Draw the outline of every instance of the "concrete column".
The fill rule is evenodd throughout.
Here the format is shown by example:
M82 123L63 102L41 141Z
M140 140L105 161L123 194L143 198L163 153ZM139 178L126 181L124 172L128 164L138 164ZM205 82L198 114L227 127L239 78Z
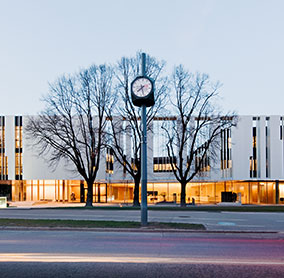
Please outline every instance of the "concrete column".
M31 201L33 201L33 180L31 180Z
M45 198L45 180L43 180L43 186L42 184L43 188L43 201Z
M55 180L55 185L54 183L55 189L55 201L59 200L57 198L57 180Z
M63 180L62 185L62 196L63 194L62 198L64 204L65 202L65 180Z
M258 198L257 201L259 205L261 197L260 194L261 196L260 184L258 181L257 186L257 191L258 195L257 193Z
M37 199L39 202L40 198L40 184L38 179L37 181Z
M216 182L214 182L214 195L215 205L217 203L216 198Z
M70 202L71 201L70 198L70 193L71 195L70 190L70 180L67 180L67 201Z
M58 202L60 202L60 180L56 181L59 183L57 183L58 197Z

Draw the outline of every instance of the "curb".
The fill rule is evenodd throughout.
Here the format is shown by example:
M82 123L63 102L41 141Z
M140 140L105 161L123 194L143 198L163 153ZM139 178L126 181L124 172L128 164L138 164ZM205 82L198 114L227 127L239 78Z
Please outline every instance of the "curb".
M76 231L91 232L89 231L96 232L122 232L145 233L192 233L215 234L224 234L222 233L230 234L280 234L280 231L240 231L234 230L236 231L218 230L201 230L179 229L163 229L141 228L79 228L73 227L75 228L69 227L42 227L8 226L1 226L0 231L3 230L27 231Z

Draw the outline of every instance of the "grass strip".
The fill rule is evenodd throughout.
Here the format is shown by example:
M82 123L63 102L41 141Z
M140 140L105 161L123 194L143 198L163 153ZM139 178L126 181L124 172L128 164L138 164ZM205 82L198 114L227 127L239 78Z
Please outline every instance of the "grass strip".
M6 226L29 227L50 227L54 228L58 227L73 228L141 228L140 222L124 221L99 221L77 220L62 220L40 219L12 219L4 218L0 220L0 227ZM148 228L159 229L182 229L201 230L205 230L205 227L201 224L174 223L149 222Z

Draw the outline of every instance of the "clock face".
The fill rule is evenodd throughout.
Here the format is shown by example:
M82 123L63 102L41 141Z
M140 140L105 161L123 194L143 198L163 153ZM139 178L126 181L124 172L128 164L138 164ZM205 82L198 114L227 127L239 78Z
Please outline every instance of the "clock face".
M140 97L144 97L148 95L152 90L152 83L148 78L144 77L139 77L133 82L132 87L132 91L136 96Z

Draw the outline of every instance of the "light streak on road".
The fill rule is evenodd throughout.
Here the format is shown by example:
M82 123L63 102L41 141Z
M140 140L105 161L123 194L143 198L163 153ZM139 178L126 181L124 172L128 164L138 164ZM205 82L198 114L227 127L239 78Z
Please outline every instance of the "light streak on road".
M96 256L88 254L55 254L33 253L0 253L0 262L74 262L81 263L85 262L104 263L108 262L111 263L149 263L172 264L210 264L243 265L277 265L284 266L284 262L282 261L257 260L237 259L230 259L222 258L218 259L214 258L207 258L205 259L201 258L189 257L185 258L171 257L140 257L130 256L132 257L121 256L118 254L115 256Z

